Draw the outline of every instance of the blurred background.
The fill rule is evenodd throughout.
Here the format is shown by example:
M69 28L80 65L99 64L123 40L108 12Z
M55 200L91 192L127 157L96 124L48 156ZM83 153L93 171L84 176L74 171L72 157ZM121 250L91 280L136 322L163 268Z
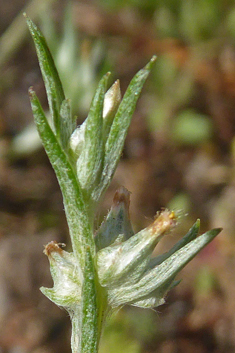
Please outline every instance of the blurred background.
M147 63L153 54L157 54L158 60L145 86L137 107L117 172L97 215L97 227L110 207L115 190L122 184L131 192L131 217L136 231L148 225L158 210L165 206L180 212L179 225L156 249L156 253L166 250L185 234L197 218L201 218L201 233L213 227L223 227L224 231L180 273L183 282L166 297L166 304L153 311L128 307L121 310L108 323L101 342L101 352L154 353L210 353L235 352L235 113L235 3L231 0L86 0L82 1L44 0L0 0L0 353L64 353L70 351L70 325L68 315L53 304L40 293L39 286L52 286L46 257L42 253L44 245L52 239L69 244L68 231L64 214L61 194L54 173L42 148L34 126L28 96L28 87L33 86L46 110L47 101L34 47L22 15L24 11L36 22L45 35L56 62L67 96L72 99L73 110L80 124L85 118L98 80L108 71L112 72L111 82L120 77L122 94L135 73Z

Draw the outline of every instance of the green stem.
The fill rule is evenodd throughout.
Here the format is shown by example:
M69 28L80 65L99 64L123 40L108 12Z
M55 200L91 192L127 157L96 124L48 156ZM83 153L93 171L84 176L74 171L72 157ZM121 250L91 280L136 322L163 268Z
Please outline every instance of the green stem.
M80 350L77 351L80 353L97 353L105 314L106 314L107 300L104 289L100 285L98 279L97 271L89 249L87 247L86 256L84 274L82 293L81 325L81 335ZM73 332L73 336L76 343L76 332ZM78 353L74 351L73 351L73 353Z

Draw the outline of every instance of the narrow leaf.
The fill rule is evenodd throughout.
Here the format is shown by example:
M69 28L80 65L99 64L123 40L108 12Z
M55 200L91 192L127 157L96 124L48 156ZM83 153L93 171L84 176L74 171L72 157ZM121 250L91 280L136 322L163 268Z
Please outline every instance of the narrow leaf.
M67 99L62 102L60 110L60 123L61 139L61 143L64 150L67 150L68 146L68 142L72 134L76 127L75 120L76 119L72 119L71 112L71 107L70 100Z
M63 196L65 209L71 236L74 253L78 259L82 267L84 267L84 253L83 249L88 245L94 250L94 240L93 240L90 222L88 218L87 211L83 198L80 186L75 174L75 172L70 163L66 154L63 150L48 122L38 99L35 93L31 89L30 93L31 105L38 131L45 149L58 179Z
M53 118L53 121L56 134L60 135L60 108L63 101L64 101L65 97L61 82L51 54L44 37L35 24L25 15L30 32L34 41L39 62L47 94L50 111Z
M150 62L141 70L136 74L130 83L122 100L113 121L105 147L105 156L104 165L101 182L95 196L98 200L100 196L108 186L116 169L119 160L121 155L127 133L135 107L143 86L156 59L154 55Z

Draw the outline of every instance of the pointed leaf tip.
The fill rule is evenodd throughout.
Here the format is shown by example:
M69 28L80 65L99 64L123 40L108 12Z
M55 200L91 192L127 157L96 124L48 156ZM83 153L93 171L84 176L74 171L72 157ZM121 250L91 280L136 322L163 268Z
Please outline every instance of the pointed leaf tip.
M28 27L34 42L44 82L47 94L48 101L51 115L52 115L56 134L60 135L60 108L62 103L65 99L65 95L63 89L57 70L55 66L53 58L47 45L46 41L44 37L33 21L27 16L25 16Z
M157 56L155 55L153 55L151 59L147 64L145 67L145 69L150 70L151 70L157 59Z
M32 86L30 88L29 86L28 93L30 98L32 98L32 97L35 93Z
M220 233L223 229L224 228L215 228L211 230L206 233L213 235L214 237Z

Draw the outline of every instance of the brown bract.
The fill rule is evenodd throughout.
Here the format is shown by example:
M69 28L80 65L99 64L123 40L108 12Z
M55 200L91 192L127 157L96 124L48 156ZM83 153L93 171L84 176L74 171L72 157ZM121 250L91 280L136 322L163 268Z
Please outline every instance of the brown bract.
M130 200L130 193L125 187L121 186L115 193L113 200L113 206L118 206L122 203L124 204L125 208L129 210Z
M57 252L61 254L63 250L62 251L61 246L63 246L65 245L61 243L57 243L56 241L52 241L48 243L45 247L44 251L43 251L45 255L50 256L52 252Z

